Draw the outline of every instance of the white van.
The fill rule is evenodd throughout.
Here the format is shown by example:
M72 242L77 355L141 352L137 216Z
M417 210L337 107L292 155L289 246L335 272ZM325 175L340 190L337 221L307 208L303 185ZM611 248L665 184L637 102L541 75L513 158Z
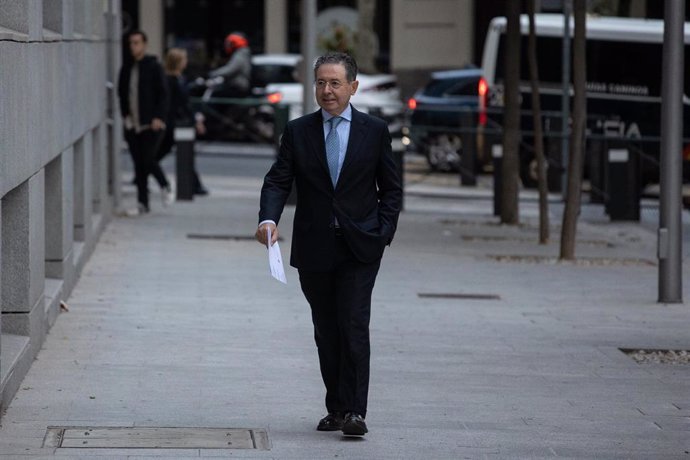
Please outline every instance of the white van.
M657 20L603 17L586 17L587 140L586 163L591 174L600 174L601 150L604 141L625 142L627 147L639 157L641 170L640 186L653 182L658 182L662 67L663 21ZM561 120L563 15L538 13L535 17L541 107L550 166L560 165ZM502 126L504 66L504 52L506 20L503 16L491 20L484 46L482 68L488 90L480 102L480 118L485 117L485 152L490 152L493 145L501 142ZM520 82L523 140L521 151L521 177L526 186L534 185L532 143L531 93L527 54L527 42L529 31L528 15L520 17L522 38ZM690 75L686 71L684 85L684 159L685 181L690 180ZM689 64L690 23L685 23L685 63Z

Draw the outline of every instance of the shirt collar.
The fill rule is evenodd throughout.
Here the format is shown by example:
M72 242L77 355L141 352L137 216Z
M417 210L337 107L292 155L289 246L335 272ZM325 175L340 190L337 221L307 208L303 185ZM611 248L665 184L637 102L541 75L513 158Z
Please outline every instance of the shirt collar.
M352 116L352 108L350 104L348 104L348 105L345 109L339 116L349 122L351 122ZM321 109L322 116L325 124L327 122L334 116L329 113L323 109Z

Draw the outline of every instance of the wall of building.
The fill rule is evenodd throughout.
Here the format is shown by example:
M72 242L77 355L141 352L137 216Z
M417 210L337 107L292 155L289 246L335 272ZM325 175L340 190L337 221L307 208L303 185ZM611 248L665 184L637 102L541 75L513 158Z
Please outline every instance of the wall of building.
M474 11L474 0L392 0L391 17L391 69L398 77L403 94L408 95L420 81L425 82L431 70L450 69L473 63Z
M120 0L0 0L0 172L0 408L10 402L59 312L60 301L66 299L118 200L119 157L121 124L119 116L113 117L116 102L112 84L120 64L119 35Z

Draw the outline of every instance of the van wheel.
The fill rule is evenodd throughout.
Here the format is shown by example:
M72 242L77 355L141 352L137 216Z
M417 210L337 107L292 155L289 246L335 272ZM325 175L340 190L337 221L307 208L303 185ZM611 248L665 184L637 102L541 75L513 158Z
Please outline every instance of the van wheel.
M432 170L449 171L454 171L459 170L460 160L460 156L462 149L462 141L459 135L453 134L439 134L430 136L427 148L427 160Z

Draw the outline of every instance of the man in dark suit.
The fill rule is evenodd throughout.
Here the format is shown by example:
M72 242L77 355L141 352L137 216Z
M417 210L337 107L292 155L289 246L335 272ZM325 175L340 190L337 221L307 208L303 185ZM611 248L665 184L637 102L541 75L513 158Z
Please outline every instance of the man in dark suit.
M316 98L321 110L287 123L278 157L265 178L261 193L259 223L255 238L261 243L267 245L267 229L271 230L271 245L279 238L277 225L294 181L297 194L290 264L298 269L302 291L310 305L321 372L326 389L325 403L328 414L316 425L319 431L341 431L346 435L363 435L368 432L365 421L368 394L370 349L369 326L372 292L385 246L390 244L395 232L402 201L401 177L391 150L391 139L386 124L381 120L358 111L348 103L358 87L356 62L345 53L331 53L318 58L314 66Z

